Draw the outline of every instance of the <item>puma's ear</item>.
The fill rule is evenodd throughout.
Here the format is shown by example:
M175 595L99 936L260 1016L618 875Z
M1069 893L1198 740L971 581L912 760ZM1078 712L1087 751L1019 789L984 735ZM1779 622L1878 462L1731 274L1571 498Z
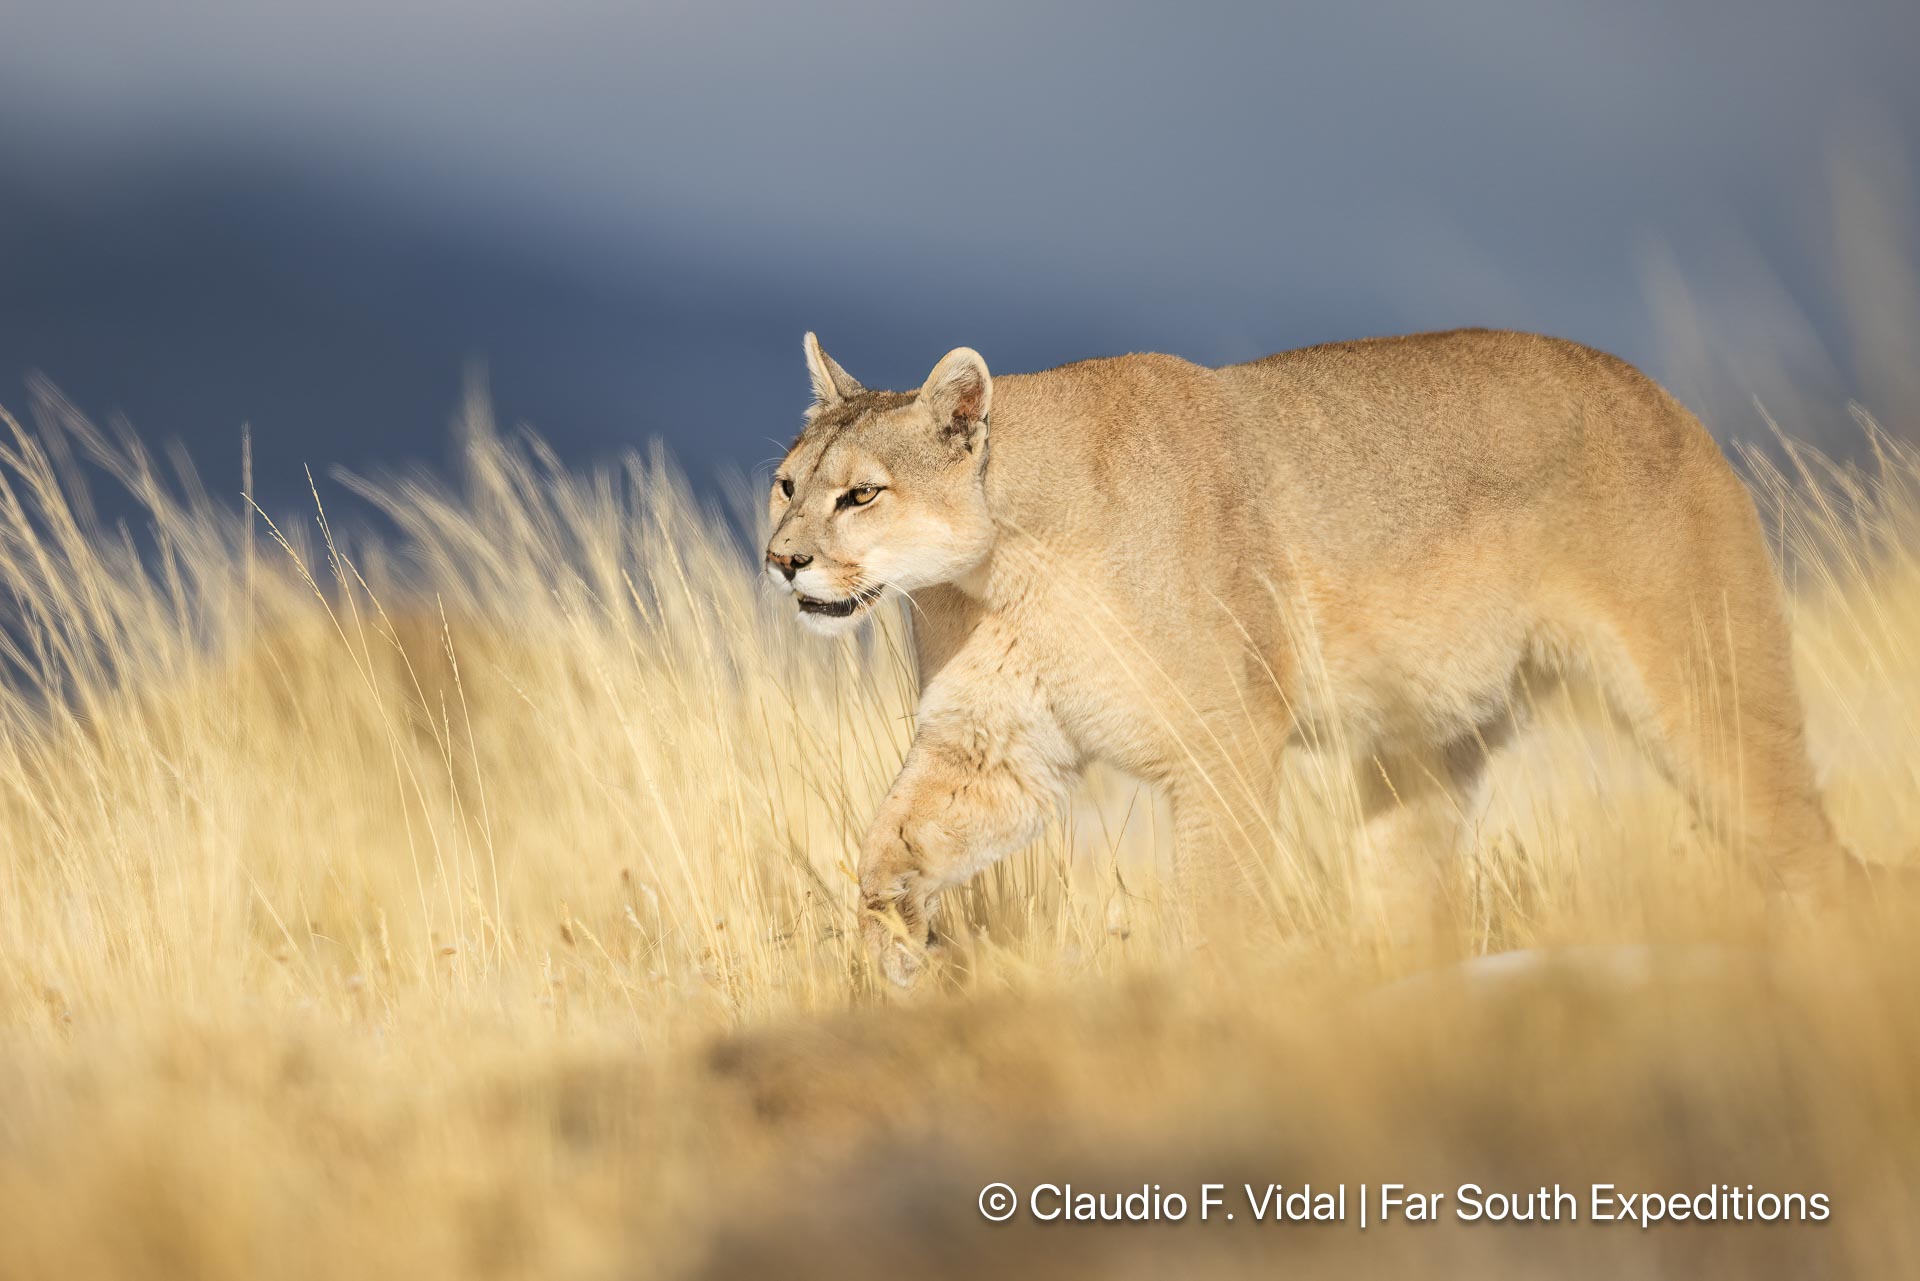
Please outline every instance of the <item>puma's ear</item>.
M803 344L816 404L829 405L863 391L863 386L849 374L823 350L815 334L810 331L804 335Z
M963 347L949 352L936 366L920 390L919 399L929 407L939 428L949 441L972 454L985 442L992 390L991 376L984 360L974 349Z

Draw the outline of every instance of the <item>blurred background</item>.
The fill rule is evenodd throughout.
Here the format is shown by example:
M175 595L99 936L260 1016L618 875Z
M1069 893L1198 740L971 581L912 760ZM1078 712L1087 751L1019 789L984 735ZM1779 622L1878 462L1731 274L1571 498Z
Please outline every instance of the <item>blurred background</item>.
M96 417L123 413L149 438L182 437L215 490L238 493L241 424L250 424L263 494L302 492L300 469L442 461L466 365L484 365L504 420L532 422L571 460L596 458L659 436L702 485L778 455L806 400L799 336L811 327L860 379L912 387L950 346L977 345L1000 372L1149 348L1217 364L1331 339L1465 324L1535 328L1614 350L1665 379L1726 438L1761 434L1756 396L1792 430L1844 451L1850 398L1891 421L1920 399L1920 301L1912 140L1920 133L1920 8L1907 0L1546 3L1499 0L1330 6L975 3L962 6L343 0L333 4L12 0L0 24L0 403L18 411L38 370Z

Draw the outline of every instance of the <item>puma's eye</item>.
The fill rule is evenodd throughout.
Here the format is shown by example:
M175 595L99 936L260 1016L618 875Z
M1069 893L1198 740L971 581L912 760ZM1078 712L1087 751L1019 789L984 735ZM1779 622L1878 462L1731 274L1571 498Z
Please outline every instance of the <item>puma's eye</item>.
M849 506L863 506L871 502L884 487L868 485L854 488L846 492L842 501Z
M781 477L776 479L776 485L783 497L791 499L794 491L794 485L791 478Z

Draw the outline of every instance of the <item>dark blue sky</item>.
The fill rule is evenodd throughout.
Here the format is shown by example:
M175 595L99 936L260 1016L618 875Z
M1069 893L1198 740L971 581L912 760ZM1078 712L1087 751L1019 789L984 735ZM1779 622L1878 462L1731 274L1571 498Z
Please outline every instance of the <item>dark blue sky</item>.
M1919 364L1913 166L1920 114L1920 5L1897 3L1420 2L1331 6L980 3L960 6L341 0L295 8L243 0L13 2L0 29L0 403L20 407L24 371L41 368L91 412L124 411L146 434L183 436L219 488L236 485L239 424L252 422L266 491L297 491L299 467L441 459L465 359L484 359L505 416L529 420L577 459L663 436L697 477L761 462L791 435L806 395L798 336L809 327L864 381L913 386L948 347L969 343L1006 372L1128 350L1161 349L1215 364L1332 338L1463 324L1537 327L1637 359L1733 432L1747 430L1747 395L1833 406L1855 394L1894 416Z

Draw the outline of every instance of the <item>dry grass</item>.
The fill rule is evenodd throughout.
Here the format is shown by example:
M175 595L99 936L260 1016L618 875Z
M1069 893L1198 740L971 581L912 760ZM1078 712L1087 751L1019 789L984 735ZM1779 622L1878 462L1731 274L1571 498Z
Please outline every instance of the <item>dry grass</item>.
M1275 940L1184 955L1171 946L1155 859L1165 816L1139 787L1100 778L1050 836L959 895L959 957L932 989L901 1006L875 993L852 941L850 850L911 735L912 686L896 618L859 645L820 645L763 597L742 553L657 462L583 479L475 422L462 491L368 486L400 533L343 543L315 513L277 523L198 498L126 437L107 439L56 403L0 456L0 575L10 598L0 702L0 1276L278 1276L972 1275L1013 1265L1089 1276L1421 1269L1428 1275L1911 1275L1920 1265L1913 1204L1920 1147L1920 1033L1910 916L1886 907L1766 949L1758 893L1614 732L1565 707L1500 776L1475 863L1474 949L1563 948L1567 962L1508 979L1405 978L1344 911L1345 836L1311 761L1280 812L1274 874L1314 909ZM1869 859L1908 861L1920 816L1920 460L1875 432L1870 467L1759 469L1795 577L1800 655L1817 753L1842 834ZM1834 1217L1822 1226L1266 1226L988 1227L973 1206L984 1181L1092 1187L1395 1180L1422 1187L1616 1184L1672 1193L1727 1183L1829 1194ZM108 469L138 498L146 528L131 538L89 514L77 457ZM1585 958L1634 945L1648 972L1635 979Z

